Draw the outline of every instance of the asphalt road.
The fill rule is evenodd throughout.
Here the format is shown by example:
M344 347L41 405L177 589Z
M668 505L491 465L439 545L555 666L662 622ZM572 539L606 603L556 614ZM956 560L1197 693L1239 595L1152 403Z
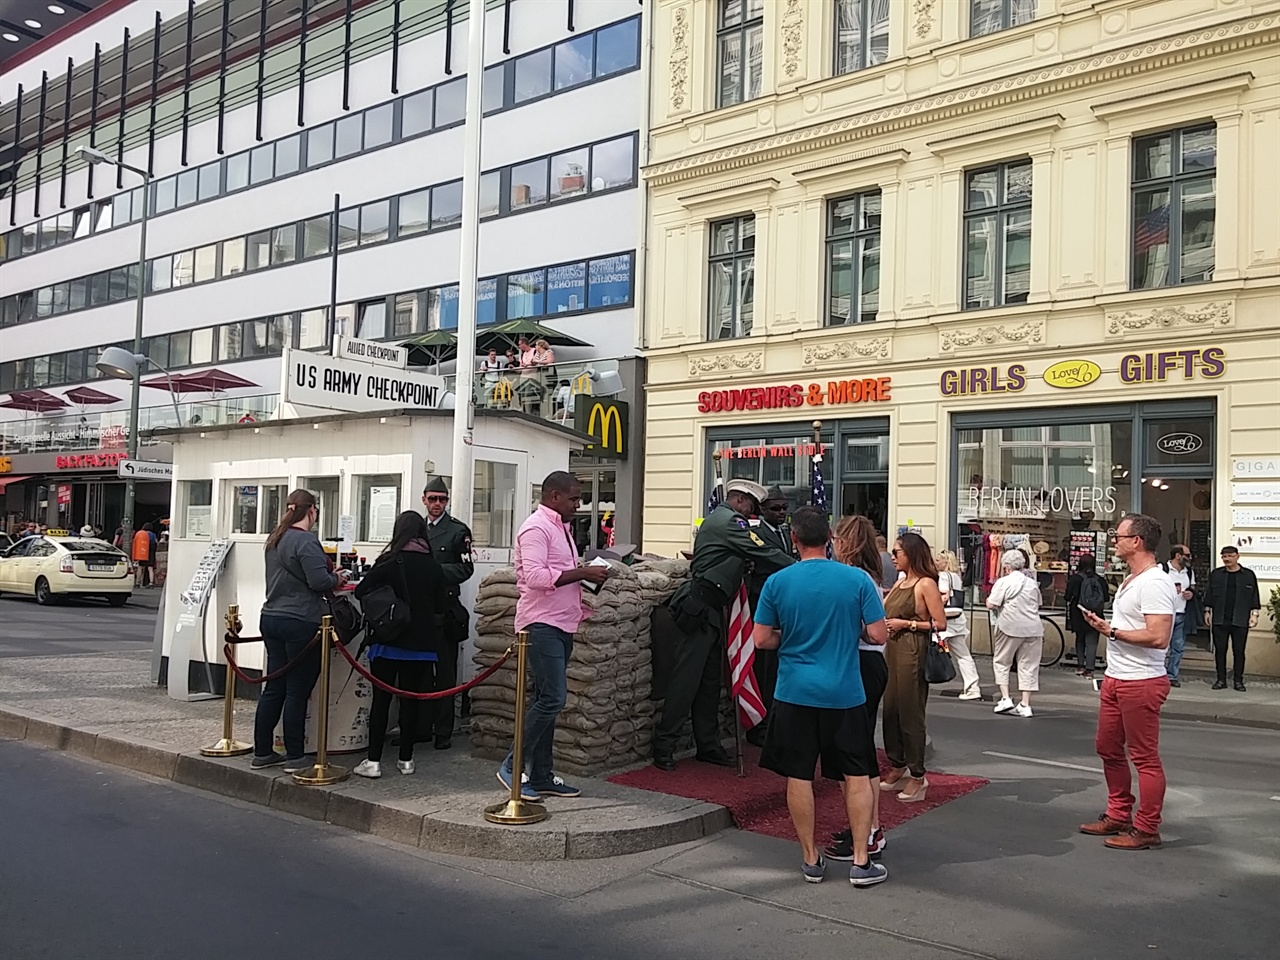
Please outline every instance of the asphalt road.
M1271 957L1280 931L1280 802L1280 733L1212 724L1166 722L1162 744L1170 781L1162 850L1131 853L1110 852L1075 828L1101 811L1106 797L1087 713L1045 708L1032 721L992 716L990 706L949 701L929 706L936 768L987 776L991 784L890 832L888 883L869 891L852 891L835 864L820 887L800 882L795 844L731 830L696 844L606 861L516 864L430 855L18 743L0 743L0 922L7 958L327 958L332 957L565 958L883 958L1240 958Z
M99 598L69 599L60 605L41 607L32 599L7 592L0 596L0 658L151 650L158 600L158 590L137 591L125 607L113 608Z

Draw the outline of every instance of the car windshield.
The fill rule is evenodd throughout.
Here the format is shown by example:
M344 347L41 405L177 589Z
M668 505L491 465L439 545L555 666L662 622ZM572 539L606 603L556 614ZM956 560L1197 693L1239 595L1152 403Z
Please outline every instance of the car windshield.
M68 551L73 553L84 552L95 552L122 553L115 548L103 541L83 540L60 540L61 545Z

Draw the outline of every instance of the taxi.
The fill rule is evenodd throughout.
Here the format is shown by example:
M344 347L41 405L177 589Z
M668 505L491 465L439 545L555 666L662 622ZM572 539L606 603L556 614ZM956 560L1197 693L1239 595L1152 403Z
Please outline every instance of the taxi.
M68 596L97 596L105 598L113 607L122 607L128 600L135 585L128 559L122 551L102 540L71 535L65 536L45 535L22 538L0 554L0 592L34 596L40 605L53 605Z

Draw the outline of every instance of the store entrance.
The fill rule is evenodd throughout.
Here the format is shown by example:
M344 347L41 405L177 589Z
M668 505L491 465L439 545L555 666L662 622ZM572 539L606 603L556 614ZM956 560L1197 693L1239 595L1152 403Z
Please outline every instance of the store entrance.
M887 535L888 482L847 482L842 484L840 511L841 516L861 515L868 517L880 533Z

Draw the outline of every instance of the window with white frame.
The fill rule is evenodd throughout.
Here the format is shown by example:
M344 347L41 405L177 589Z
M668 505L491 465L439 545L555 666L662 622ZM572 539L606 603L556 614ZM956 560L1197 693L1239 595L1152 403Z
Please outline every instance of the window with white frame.
M763 72L763 30L764 0L719 0L717 37L719 75L717 106L724 107L740 103L760 96Z
M516 527L517 464L476 459L473 489L473 514L472 523L473 543L478 546L509 548L513 546Z
M1026 302L1029 294L1032 184L1032 164L1029 159L968 171L965 176L965 202L964 225L965 250L964 309L979 309Z
M232 481L227 485L230 495L228 499L230 518L231 535L266 535L276 526L285 514L288 488L284 483L267 483Z
M395 521L400 511L402 476L397 474L366 475L357 477L358 503L358 540L366 542L389 542L392 537Z
M710 305L708 339L717 340L748 336L752 331L754 310L754 277L755 221L753 214L715 222L710 225L709 278Z
M209 539L212 535L212 480L195 480L178 483L179 523L177 527L180 537L187 538Z
M835 30L834 73L838 75L849 73L882 63L888 58L890 13L890 0L835 0Z
M1035 17L1037 0L971 0L970 11L970 37L977 37L997 32L1032 21Z
M828 204L826 247L827 261L827 298L826 323L831 326L874 321L878 310L880 274L881 195L878 190L832 199Z
M319 511L318 536L322 540L329 540L338 537L338 528L341 511L339 498L340 486L340 478L336 476L318 476L297 479L299 488L307 490L315 495Z
M1174 130L1133 140L1132 216L1132 289L1142 289L1212 281L1215 262L1216 182L1216 129L1213 125Z

